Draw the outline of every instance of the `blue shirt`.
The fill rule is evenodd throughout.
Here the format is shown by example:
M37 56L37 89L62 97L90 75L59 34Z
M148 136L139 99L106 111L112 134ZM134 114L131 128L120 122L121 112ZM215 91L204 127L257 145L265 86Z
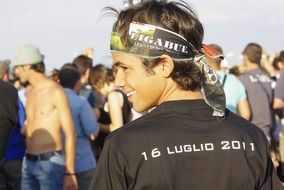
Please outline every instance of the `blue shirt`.
M18 118L17 123L13 129L11 134L10 134L6 150L5 158L5 161L14 160L22 160L24 156L25 152L26 149L24 136L21 133L21 129L24 124L24 122L26 118L25 109L19 98L18 100Z
M89 139L89 135L98 132L98 126L96 117L91 107L86 99L76 94L73 90L66 88L63 89L67 95L72 114L72 116L76 133L76 151L75 168L75 172L81 172L89 170L96 167L96 163Z
M226 98L226 108L235 113L237 112L237 106L239 101L247 98L246 91L246 90L244 86L240 80L238 78L231 74L227 74L226 73L227 76L225 82L223 86ZM218 76L221 83L222 83L225 75L226 74L224 73L220 71L217 71L216 73Z

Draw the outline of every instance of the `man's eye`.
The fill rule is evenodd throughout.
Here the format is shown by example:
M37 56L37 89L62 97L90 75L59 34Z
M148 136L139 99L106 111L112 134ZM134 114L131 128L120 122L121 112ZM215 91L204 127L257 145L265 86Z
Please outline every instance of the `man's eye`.
M127 70L127 67L122 66L120 67L123 71Z

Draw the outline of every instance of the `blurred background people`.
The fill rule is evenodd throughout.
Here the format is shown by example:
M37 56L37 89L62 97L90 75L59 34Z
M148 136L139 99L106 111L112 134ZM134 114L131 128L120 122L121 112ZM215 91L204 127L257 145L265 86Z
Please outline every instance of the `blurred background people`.
M69 64L65 64L61 69L58 74L58 79L60 84L63 88L68 98L68 101L70 106L75 129L76 133L76 152L75 171L78 183L78 189L84 190L89 188L90 183L95 170L96 165L96 161L94 157L89 139L94 140L97 135L99 130L97 122L96 117L91 107L85 98L78 95L80 91L81 87L80 73L75 65Z
M103 95L106 100L104 106L100 110L100 118L98 121L103 124L99 124L101 130L99 135L95 142L95 146L96 156L98 160L103 147L104 141L108 134L116 129L121 127L125 124L130 121L132 116L131 107L125 94L119 89L114 86L114 75L112 69L109 68L101 64L98 64L91 69L90 76L90 83L94 89Z
M282 51L278 57L277 56L273 62L273 66L274 64L275 68L278 68L279 72L278 70L277 80L275 88L274 99L273 105L274 109L279 109L284 107L284 102L283 104L284 96L284 69L283 71L284 65L284 51Z
M27 150L23 161L21 189L41 189L43 188L52 189L72 188L77 189L77 182L75 174L75 133L71 113L69 108L68 101L63 89L57 83L45 76L45 66L42 55L38 47L32 44L28 44L19 47L16 52L15 66L16 65L15 73L20 79L24 83L28 82L26 110L27 117L23 131L26 137L26 146ZM64 133L64 142L62 139L62 130ZM66 154L66 163L65 161Z
M221 69L221 64L223 57L223 56L213 58L207 57L208 60L208 64L215 70L224 89L226 97L226 108L235 113L237 113L244 118L248 120L250 120L251 114L250 108L247 97L246 92L246 90L243 84L234 75L227 73L223 72L222 67ZM210 44L209 47L210 47L216 51L223 55L223 51L221 47L219 45L215 44Z
M246 72L238 77L242 83L243 83L246 89L251 110L252 114L251 115L251 122L261 128L264 132L269 141L272 137L272 131L274 127L274 114L272 108L272 87L271 85L272 81L265 71L261 67L262 52L262 48L259 44L255 43L248 43L242 52L243 56L243 63L246 68Z
M24 110L19 101L18 94L16 89L13 85L8 83L9 75L8 76L10 61L8 60L1 60L0 63L0 126L0 173L4 180L5 186L9 189L20 189L21 171L21 162L25 149L22 136L20 134L20 128L23 123L23 118L21 117Z
M95 89L91 87L89 79L90 77L90 72L92 68L93 62L92 58L90 56L93 54L90 54L92 49L88 48L84 50L87 51L86 55L80 55L75 58L74 57L73 64L77 66L81 75L81 86L80 95L86 98L90 104L92 108L93 108L97 118L100 121L101 116L103 118L105 117L105 113L102 108L105 102L105 97L99 92Z
M109 68L101 64L98 64L92 68L90 76L90 82L93 88L94 88L102 94L106 98L106 102L104 105L104 110L109 113L111 123L109 125L109 129L107 129L111 132L120 127L131 120L131 108L126 96L123 92L123 91L119 89L114 86L114 75L112 69Z
M284 51L281 51L278 57L277 56L273 62L273 65L279 68L279 72L276 78L276 85L274 89L274 96L273 107L278 117L277 118L279 122L278 123L280 126L281 127L279 133L279 148L281 172L283 178L284 180L284 131L283 127L284 123L283 115L284 101L284 71L282 68L284 64Z

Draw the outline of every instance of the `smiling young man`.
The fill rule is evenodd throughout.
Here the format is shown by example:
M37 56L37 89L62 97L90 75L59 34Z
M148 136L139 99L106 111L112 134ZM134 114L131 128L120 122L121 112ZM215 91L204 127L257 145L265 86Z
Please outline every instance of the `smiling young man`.
M92 184L93 189L115 190L130 189L134 190L151 189L160 190L173 189L177 190L194 189L216 189L220 190L237 189L281 189L282 187L274 172L272 163L268 155L268 146L264 133L254 125L225 109L225 99L224 92L216 75L206 62L205 54L212 57L216 53L202 43L203 37L203 26L188 5L184 3L160 1L147 1L122 11L118 13L118 18L114 26L111 41L111 48L116 74L115 84L124 90L133 106L136 112L140 112L155 107L150 113L128 124L109 135L105 143Z

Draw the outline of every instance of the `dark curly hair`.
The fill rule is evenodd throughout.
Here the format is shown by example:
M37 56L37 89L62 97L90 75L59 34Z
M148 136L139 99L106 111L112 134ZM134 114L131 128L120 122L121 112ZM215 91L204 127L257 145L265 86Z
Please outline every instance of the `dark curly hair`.
M131 22L136 22L158 26L174 32L184 37L194 46L196 50L200 50L202 46L202 42L204 34L203 26L189 5L183 1L177 2L168 2L164 0L149 0L133 6L119 12L111 7L107 7L105 10L117 16L117 20L113 27L113 31L118 32L125 47L129 47L128 34L129 26ZM175 65L174 69L171 74L172 79L177 83L179 87L185 90L194 90L201 87L203 77L199 68L192 60L181 61L173 60ZM141 58L143 63L149 72L150 70L159 63L159 59L153 59Z

